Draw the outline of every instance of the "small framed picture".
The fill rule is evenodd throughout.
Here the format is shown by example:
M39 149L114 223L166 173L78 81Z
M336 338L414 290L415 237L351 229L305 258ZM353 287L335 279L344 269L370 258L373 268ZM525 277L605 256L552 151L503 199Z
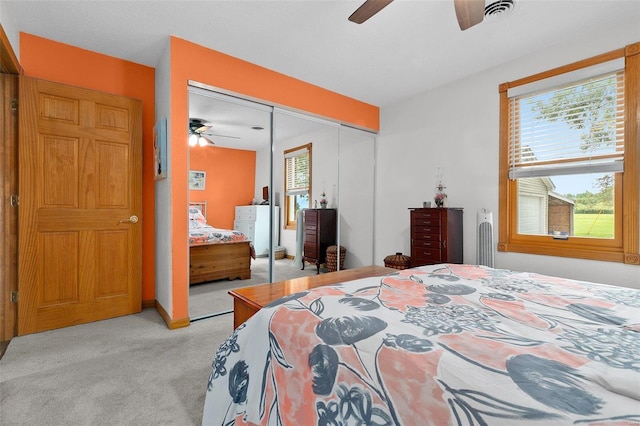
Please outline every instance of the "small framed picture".
M154 128L154 176L155 180L160 180L166 178L167 174L166 170L167 168L167 135L166 118L161 118L156 124Z
M206 177L206 173L207 172L203 171L189 170L189 190L205 190Z

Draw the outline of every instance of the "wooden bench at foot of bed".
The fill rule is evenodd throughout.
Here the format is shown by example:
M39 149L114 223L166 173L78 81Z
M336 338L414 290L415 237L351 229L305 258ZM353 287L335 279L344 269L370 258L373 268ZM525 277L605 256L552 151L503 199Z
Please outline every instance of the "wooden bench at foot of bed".
M249 241L240 241L238 242L231 242L208 244L195 244L190 246L190 257L189 280L190 285L210 281L222 279L251 279L251 250Z
M291 279L283 281L236 289L228 292L234 299L234 329L243 323L265 306L281 297L319 287L369 277L380 276L398 272L397 269L375 265L367 266L310 276Z

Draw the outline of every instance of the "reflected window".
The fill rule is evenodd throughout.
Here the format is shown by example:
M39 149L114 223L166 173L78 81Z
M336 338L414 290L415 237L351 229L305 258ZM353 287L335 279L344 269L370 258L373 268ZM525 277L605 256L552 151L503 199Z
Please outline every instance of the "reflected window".
M311 191L311 175L312 143L304 145L284 151L285 195L285 227L295 229L296 225L296 217L299 210L309 208L309 195Z

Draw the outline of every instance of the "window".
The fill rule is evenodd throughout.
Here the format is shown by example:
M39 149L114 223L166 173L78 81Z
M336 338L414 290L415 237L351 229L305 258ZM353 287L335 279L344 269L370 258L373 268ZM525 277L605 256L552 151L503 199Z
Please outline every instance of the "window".
M638 148L638 97L640 93L640 43L619 50L500 86L500 218L498 250L603 260L640 264L638 249Z
M295 229L296 225L296 216L298 211L309 207L309 195L311 191L311 175L312 143L284 151L285 177L285 227L289 229Z

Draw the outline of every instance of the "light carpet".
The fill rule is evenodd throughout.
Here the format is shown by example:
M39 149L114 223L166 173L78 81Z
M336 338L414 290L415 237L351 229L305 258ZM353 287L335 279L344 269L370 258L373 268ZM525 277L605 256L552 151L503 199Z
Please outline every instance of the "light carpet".
M233 299L227 292L233 289L262 284L269 282L269 259L265 257L252 259L251 267L252 275L251 279L243 280L220 280L207 283L192 285L189 290L189 317L192 319L233 310ZM285 258L274 261L274 281L278 281L307 276L316 275L316 265L306 264L304 270L292 266L292 259Z
M138 314L13 338L0 362L0 425L200 425L207 382L215 353L219 345L233 332L233 314L227 314L192 323L189 327L170 331L154 308ZM190 287L189 317L232 310L232 298L227 293L230 289L268 283L268 259L259 258L252 262L252 278L248 280L220 281ZM275 279L281 280L316 274L314 265L307 265L304 271L291 266L291 259L276 260Z
M215 351L232 331L232 315L226 315L193 323L190 327L170 331L154 308L138 314L14 338L0 362L0 425L200 425L207 382Z

